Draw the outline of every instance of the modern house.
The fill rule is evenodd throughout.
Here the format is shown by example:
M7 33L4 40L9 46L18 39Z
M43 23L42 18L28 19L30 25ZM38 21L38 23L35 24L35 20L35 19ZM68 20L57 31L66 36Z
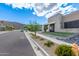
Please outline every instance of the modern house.
M63 15L59 13L54 15L55 15L49 18L48 18L48 24L43 25L43 30L46 25L48 27L48 30L49 32L74 32L74 33L79 33L79 10L78 11L72 12L73 13L67 14L67 15ZM44 31L44 30L43 31Z

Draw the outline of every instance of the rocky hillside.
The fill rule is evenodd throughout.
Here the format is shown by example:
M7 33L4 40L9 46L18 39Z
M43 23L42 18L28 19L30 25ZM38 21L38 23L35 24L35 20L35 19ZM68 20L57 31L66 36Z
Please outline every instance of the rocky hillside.
M4 26L9 25L10 26L14 26L16 28L14 29L19 29L23 28L24 24L23 24L16 22L4 21L0 21L0 25Z

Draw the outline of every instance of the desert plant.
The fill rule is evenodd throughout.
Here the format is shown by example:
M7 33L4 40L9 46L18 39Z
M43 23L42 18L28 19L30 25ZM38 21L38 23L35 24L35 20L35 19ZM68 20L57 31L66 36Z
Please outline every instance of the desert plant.
M41 37L34 35L36 34L31 33L32 38L37 39Z
M40 37L40 41L43 41L45 39L41 38Z
M59 56L70 56L74 55L71 49L71 46L66 45L62 44L63 45L60 45L56 48L55 53Z
M48 41L45 43L43 44L47 46L48 47L52 47L50 46L54 45L54 43L50 41Z
M35 36L36 35L31 33L31 37L34 39L38 38Z
M31 34L32 36L36 36L32 33Z

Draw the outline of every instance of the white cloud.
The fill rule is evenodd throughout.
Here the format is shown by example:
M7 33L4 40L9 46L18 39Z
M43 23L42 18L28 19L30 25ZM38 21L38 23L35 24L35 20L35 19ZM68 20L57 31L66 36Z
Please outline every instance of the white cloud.
M8 3L26 3L24 2L29 3L79 3L79 0L0 0L1 3L5 3L3 2Z
M13 9L14 8L18 8L22 9L23 7L26 8L32 9L33 7L34 11L33 14L39 16L46 16L44 17L48 18L55 14L59 12L62 14L67 14L73 11L76 11L78 9L76 8L75 8L71 5L67 6L68 3L5 3L9 5L12 4ZM61 7L62 5L66 7L65 8Z
M46 15L44 16L47 18L48 18L60 12L60 10L56 10L58 11L54 11L50 12Z
M7 3L7 5L13 4L12 5L13 8L18 8L22 9L23 7L26 8L30 8L31 9L32 8L30 3Z
M33 5L34 11L35 11L37 16L43 16L49 12L53 7L53 6L57 4L53 3L54 4L51 3L38 3Z
M71 5L68 6L64 8L60 7L58 8L61 10L61 14L65 14L63 15L68 14L74 11L79 10Z
M59 13L64 14L64 15L72 12L77 10L77 8L75 8L71 5L67 6L67 3L63 3L65 4L62 3L56 4L55 5L51 7L52 4L51 3L49 4L34 4L34 9L36 13L37 16L46 16L44 17L48 18L57 13ZM61 7L62 4L64 4L62 5L66 7L65 8Z
M34 15L37 13L33 12Z

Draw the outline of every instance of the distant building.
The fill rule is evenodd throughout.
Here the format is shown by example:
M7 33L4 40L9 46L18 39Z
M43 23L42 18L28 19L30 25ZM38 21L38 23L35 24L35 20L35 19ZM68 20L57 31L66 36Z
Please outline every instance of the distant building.
M56 14L53 16L49 18L48 19L48 24L46 24L42 27L44 28L44 26L48 26L48 31L51 32L70 32L79 33L79 11L74 11L76 12L73 12L67 15L63 15L58 13L59 14ZM44 29L43 30L44 32Z
M5 30L5 26L3 25L3 21L0 21L0 31L4 31Z
M5 26L0 26L0 31L5 31Z

